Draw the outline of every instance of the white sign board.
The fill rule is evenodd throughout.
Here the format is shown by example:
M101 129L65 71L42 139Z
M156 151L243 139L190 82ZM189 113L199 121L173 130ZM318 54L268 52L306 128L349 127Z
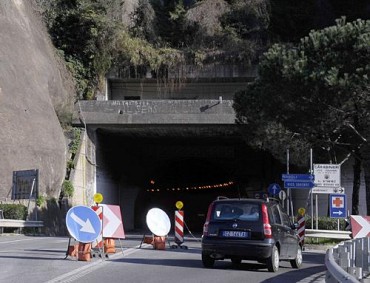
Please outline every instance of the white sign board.
M314 164L314 174L315 178L314 183L315 183L315 187L325 187L338 188L341 186L340 177L340 165L336 164Z
M312 193L321 194L339 194L337 193L344 194L345 192L345 188L341 187L313 187L312 189Z

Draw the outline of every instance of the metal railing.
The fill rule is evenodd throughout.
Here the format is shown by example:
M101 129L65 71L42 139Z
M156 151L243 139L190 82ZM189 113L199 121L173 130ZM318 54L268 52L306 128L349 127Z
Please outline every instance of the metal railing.
M350 231L346 231L328 230L323 230L309 229L305 229L305 237L318 238L340 239L347 240L351 239L351 233Z
M370 282L370 278L366 278L370 276L370 238L368 237L345 241L326 251L325 263L327 270L325 282Z

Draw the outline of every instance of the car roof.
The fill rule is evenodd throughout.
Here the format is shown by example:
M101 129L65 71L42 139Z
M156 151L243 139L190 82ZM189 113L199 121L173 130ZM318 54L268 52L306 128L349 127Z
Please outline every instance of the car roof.
M263 199L245 198L222 198L215 200L214 203L222 203L239 202L239 201L242 202L260 203L269 203L274 204L279 203L279 201L275 199Z

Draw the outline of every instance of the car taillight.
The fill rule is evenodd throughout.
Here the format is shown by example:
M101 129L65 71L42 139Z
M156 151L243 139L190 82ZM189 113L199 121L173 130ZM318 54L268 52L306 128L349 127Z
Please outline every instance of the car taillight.
M265 204L262 204L262 212L263 226L265 238L272 238L272 232L268 214L267 207Z
M203 227L203 236L207 236L208 234L208 229L209 223L211 216L213 205L213 203L211 203L208 208L207 217L206 215L206 220Z

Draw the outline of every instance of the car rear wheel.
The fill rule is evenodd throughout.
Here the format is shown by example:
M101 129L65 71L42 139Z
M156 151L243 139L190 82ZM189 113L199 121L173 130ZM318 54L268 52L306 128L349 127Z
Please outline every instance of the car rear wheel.
M300 268L302 264L303 259L302 254L302 247L300 246L298 246L297 254L295 259L290 261L292 267L295 268Z
M279 268L279 263L280 259L279 258L279 254L278 250L276 246L275 245L272 249L272 251L271 255L267 260L267 265L268 271L273 272L277 272Z
M215 260L214 259L210 257L210 255L203 252L202 253L202 262L204 267L208 268L212 268L214 265Z

